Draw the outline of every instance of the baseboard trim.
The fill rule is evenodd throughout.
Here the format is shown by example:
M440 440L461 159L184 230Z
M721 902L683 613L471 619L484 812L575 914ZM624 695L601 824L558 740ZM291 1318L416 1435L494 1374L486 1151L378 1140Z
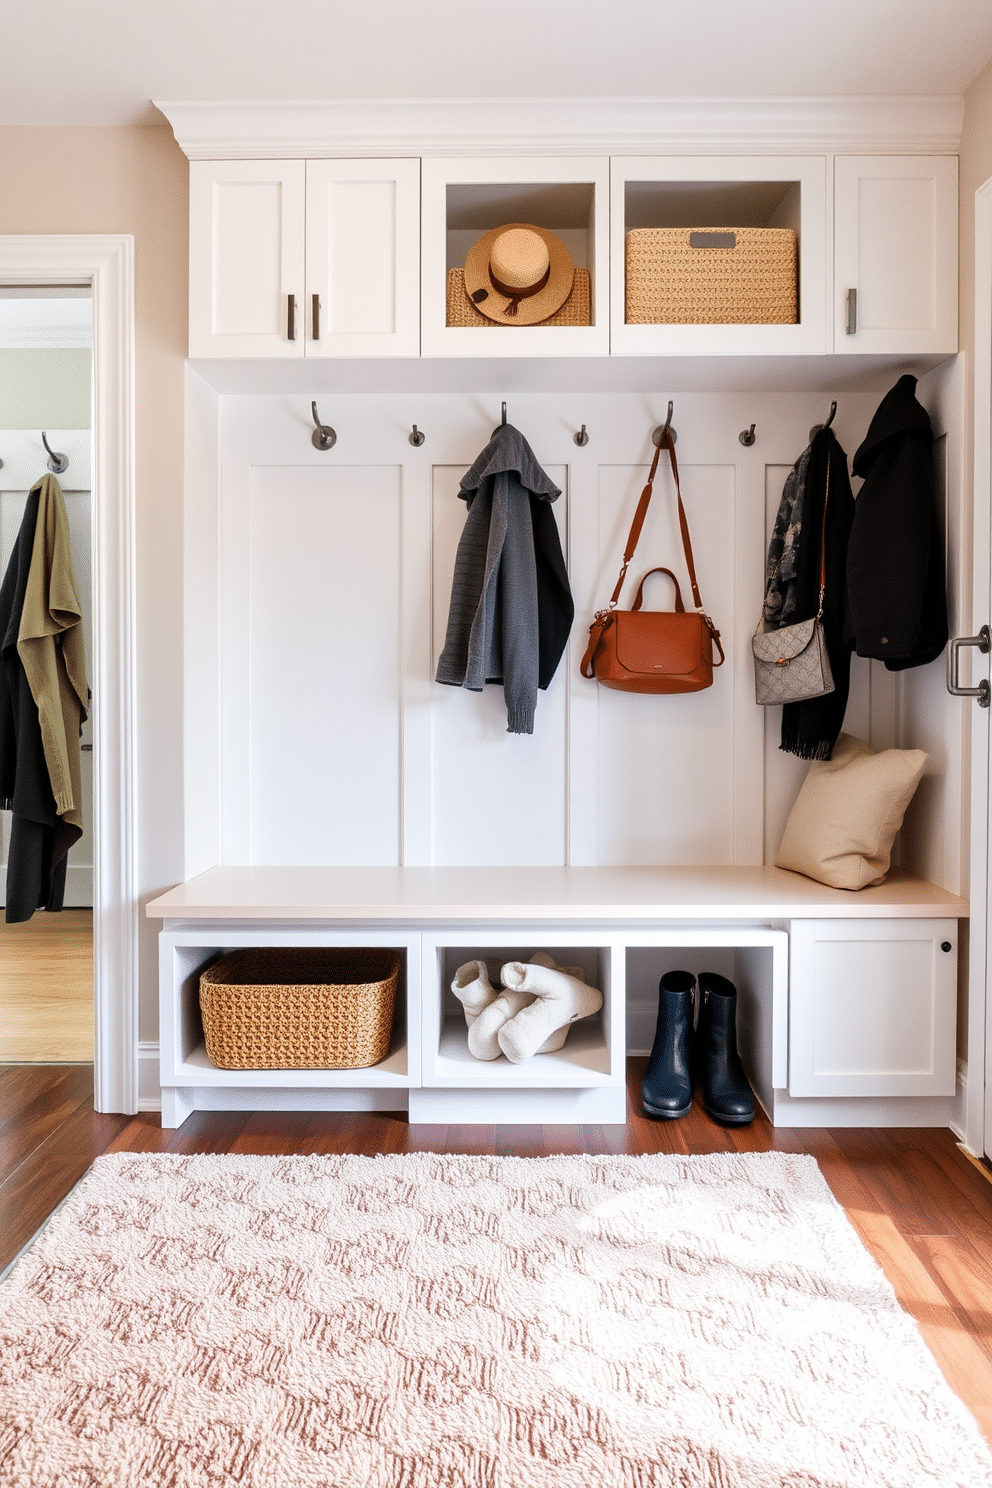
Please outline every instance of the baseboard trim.
M138 1112L161 1111L162 1105L159 1059L159 1045L157 1041L141 1041L138 1046Z

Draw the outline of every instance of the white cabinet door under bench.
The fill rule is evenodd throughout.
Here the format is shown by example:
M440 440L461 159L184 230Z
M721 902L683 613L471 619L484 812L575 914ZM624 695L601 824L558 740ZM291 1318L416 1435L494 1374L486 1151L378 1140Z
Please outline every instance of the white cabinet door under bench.
M793 1096L870 1097L951 1096L955 1089L954 1033L958 923L950 919L902 920L796 920L791 929L789 1094Z

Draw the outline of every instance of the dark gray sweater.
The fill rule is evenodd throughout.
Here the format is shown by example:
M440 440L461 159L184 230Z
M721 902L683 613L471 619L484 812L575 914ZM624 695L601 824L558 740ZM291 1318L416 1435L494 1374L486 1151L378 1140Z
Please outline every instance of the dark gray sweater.
M461 482L460 494L469 507L456 555L446 637L435 680L481 692L486 682L503 682L510 733L533 733L537 688L547 686L562 654L574 612L557 527L549 506L561 493L541 468L521 433L509 424L500 427Z

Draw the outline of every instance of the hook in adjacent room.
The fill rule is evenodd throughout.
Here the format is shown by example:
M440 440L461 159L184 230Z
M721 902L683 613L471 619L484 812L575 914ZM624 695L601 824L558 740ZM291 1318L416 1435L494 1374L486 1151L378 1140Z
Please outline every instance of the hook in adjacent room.
M337 437L336 432L332 427L322 424L318 415L316 402L312 400L312 417L316 427L311 436L311 441L315 448L325 451L330 449L336 442Z
M68 457L62 453L53 451L48 442L46 432L42 431L41 435L43 444L50 457L47 463L48 468L52 473L59 475L65 472L69 465Z

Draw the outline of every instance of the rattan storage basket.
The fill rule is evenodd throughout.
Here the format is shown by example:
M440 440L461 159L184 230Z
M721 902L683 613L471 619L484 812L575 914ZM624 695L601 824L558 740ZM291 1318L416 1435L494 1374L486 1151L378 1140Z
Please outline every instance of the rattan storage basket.
M214 1065L228 1069L344 1069L369 1067L382 1061L389 1053L401 954L393 949L349 948L243 948L226 954L200 974L200 1003L207 1056Z
M626 237L626 324L789 324L797 322L797 246L795 233L789 229L745 228L655 228L631 230Z
M447 271L446 292L446 326L460 327L495 326L497 323L485 316L470 299L466 291L463 269L452 268ZM589 326L591 322L591 287L589 270L575 267L572 290L562 306L548 318L538 323L543 326Z

